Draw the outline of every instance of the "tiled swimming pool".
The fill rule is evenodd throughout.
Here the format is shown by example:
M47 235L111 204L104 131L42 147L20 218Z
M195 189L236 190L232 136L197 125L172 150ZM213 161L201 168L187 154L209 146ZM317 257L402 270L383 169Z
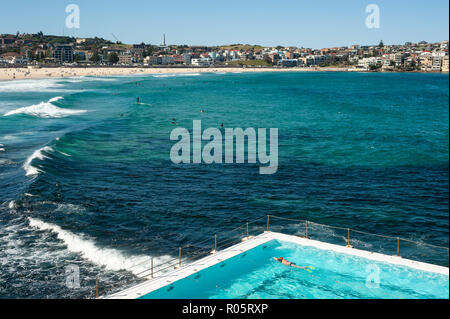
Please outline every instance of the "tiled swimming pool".
M449 275L436 273L415 269L410 267L372 260L339 252L317 248L279 240L271 240L259 246L218 263L159 289L140 297L144 299L218 299L273 298L294 299L313 298L317 299L342 298L394 298L410 299L449 298ZM309 270L298 269L285 266L272 259L281 256L301 266L312 266Z

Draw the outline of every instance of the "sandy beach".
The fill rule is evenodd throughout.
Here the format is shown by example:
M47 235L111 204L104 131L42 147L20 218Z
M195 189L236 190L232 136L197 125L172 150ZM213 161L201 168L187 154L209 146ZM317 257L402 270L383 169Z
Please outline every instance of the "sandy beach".
M215 68L213 67L207 68L123 68L118 67L112 68L103 67L77 68L66 67L54 68L29 68L0 68L0 80L18 80L29 79L52 78L72 77L83 76L100 76L146 74L188 73L218 73L223 72L232 73L255 72L296 72L319 71L350 71L345 68L287 68L283 69L277 68Z

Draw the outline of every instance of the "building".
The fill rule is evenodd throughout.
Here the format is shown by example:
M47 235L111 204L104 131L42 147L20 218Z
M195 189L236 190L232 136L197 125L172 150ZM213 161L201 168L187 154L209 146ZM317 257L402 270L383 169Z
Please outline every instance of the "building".
M363 58L358 61L358 66L365 69L369 69L371 65L372 66L382 66L383 62L383 59L380 57L371 57L367 58Z
M75 50L74 53L74 60L79 62L80 61L86 61L87 59L87 52L83 50Z
M183 64L183 59L182 55L174 55L173 57L175 65L176 64Z
M433 57L432 59L431 55L421 55L420 60L419 59L420 63L421 69L425 71L430 70L431 70L433 63Z
M133 49L137 50L136 49L142 50L146 49L146 44L144 43L140 43L142 44L133 44Z
M391 59L389 54L384 54L382 57L382 66L385 67L389 67L393 65L393 61Z
M1 55L0 56L0 64L27 64L29 63L29 59L23 55L20 54L15 52L8 52Z
M441 71L444 72L449 72L449 56L445 56L444 58L443 56Z
M74 60L74 54L73 47L70 45L58 45L54 50L53 55L56 61L60 63L72 63Z
M414 66L415 64L415 59L414 61L413 57L408 57L404 59L404 66L410 68Z
M7 37L0 37L0 45L4 45L13 44L17 41L16 40L15 38Z
M118 63L126 65L134 63L133 62L133 56L130 54L124 53L126 54L122 54L118 55L118 59L119 59Z
M213 61L211 57L202 57L204 58L200 58L192 59L191 61L191 65L195 66L208 67L212 65L213 65Z
M157 56L148 56L144 59L144 63L148 65L158 65L162 64L162 58Z
M395 54L394 57L394 61L395 67L399 67L403 66L404 60L404 55L402 54Z
M182 55L182 59L184 64L186 65L190 65L191 63L191 54L187 53L183 54Z
M441 71L442 63L442 58L438 56L434 56L432 59L432 65L431 69L434 71Z
M283 59L278 61L278 65L282 67L293 67L297 66L297 60L295 59Z
M161 64L166 65L173 64L175 63L174 58L173 56L161 56Z

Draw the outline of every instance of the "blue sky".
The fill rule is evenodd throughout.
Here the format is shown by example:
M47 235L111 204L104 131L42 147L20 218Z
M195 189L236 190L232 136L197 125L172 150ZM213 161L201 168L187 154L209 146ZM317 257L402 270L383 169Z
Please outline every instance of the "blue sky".
M254 0L216 0L172 1L134 0L121 1L109 0L24 0L19 3L12 1L3 1L1 6L0 33L11 33L22 32L34 33L41 31L47 34L67 35L81 37L99 36L113 41L112 32L124 43L138 43L143 42L157 44L162 43L162 34L166 32L167 44L214 45L238 43L268 45L290 45L317 48L357 44L377 44L381 39L387 44L402 44L407 41L416 42L423 40L430 42L436 42L448 39L449 15L449 5L447 0L323 0L319 1L289 0L280 1ZM65 29L66 7L70 3L78 4L81 14L80 29ZM365 27L366 6L372 3L380 7L380 29L369 29Z

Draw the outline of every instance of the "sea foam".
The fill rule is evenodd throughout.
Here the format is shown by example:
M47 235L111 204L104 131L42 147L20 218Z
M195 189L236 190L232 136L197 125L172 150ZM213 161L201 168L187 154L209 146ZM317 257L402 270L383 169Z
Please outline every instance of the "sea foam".
M60 108L53 104L54 103L64 98L59 96L51 99L47 102L42 102L38 104L26 107L22 107L15 110L10 111L4 114L4 116L9 116L17 114L25 114L42 118L55 118L68 117L66 116L81 114L87 112L84 110L75 110Z
M14 201L10 201L8 205L8 208L11 210L15 209L15 201L13 200Z
M57 83L57 79L40 79L38 80L26 80L4 81L0 82L0 92L52 92L59 91L64 88L64 84Z
M27 158L23 166L23 167L26 172L26 176L35 175L39 174L40 171L36 168L31 165L33 160L37 158L41 160L42 160L47 157L45 157L42 152L44 151L47 152L52 152L53 150L51 147L47 146L44 147L39 149L33 152L33 154Z
M97 265L103 266L107 269L114 271L127 270L137 275L149 269L150 263L150 257L142 255L138 256L129 256L118 250L110 248L100 248L90 239L80 235L74 234L69 231L65 230L58 226L53 224L44 222L38 219L29 217L29 223L31 227L35 227L43 231L50 231L57 234L57 238L63 241L69 251L81 254L82 257ZM160 257L162 262L170 257Z
M199 76L202 74L198 73L171 73L169 74L165 74L155 75L151 75L155 78L159 78L176 77L193 76Z

